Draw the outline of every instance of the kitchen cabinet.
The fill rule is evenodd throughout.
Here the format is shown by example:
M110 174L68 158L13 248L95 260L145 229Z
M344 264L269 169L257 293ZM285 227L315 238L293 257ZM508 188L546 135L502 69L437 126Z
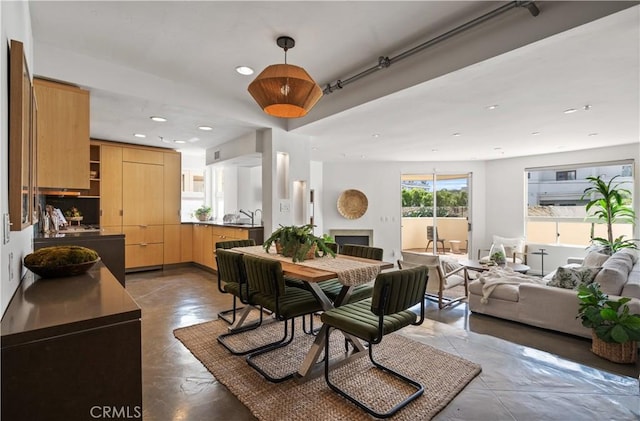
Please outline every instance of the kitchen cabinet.
M89 120L90 104L89 91L81 89L75 86L58 83L34 77L34 88L38 104L37 123L37 144L38 188L59 188L88 190L90 186L89 175L90 168L89 129Z
M28 270L8 305L1 323L1 354L2 368L0 416L3 420L87 420L90 407L100 405L142 411L141 309L103 263L99 262L85 274L42 281Z
M165 265L178 263L182 262L182 243L181 239L182 235L181 229L181 225L164 225L164 236L163 240L164 244L164 257L163 262Z
M194 224L193 229L193 261L198 264L207 267L205 268L215 269L214 246L212 231L213 232L212 226L207 224Z
M193 224L181 224L181 262L189 262L193 261Z
M164 155L164 165L163 169L164 183L164 224L180 224L181 220L181 155L174 153L165 152Z
M123 182L127 183L123 187L122 193L123 199L123 226L132 225L162 225L164 222L163 208L164 210L163 197L164 190L163 183L163 166L155 164L149 164L129 162L123 162L122 166Z
M122 163L122 147L106 145L100 145L100 226L105 229L120 232L122 227L123 210L122 201L122 186L123 182Z
M220 225L213 223L195 223L193 226L192 239L192 261L209 269L217 270L217 265L215 259L215 251L216 243L226 241L253 239L258 245L263 243L263 227L253 227L231 226ZM183 238L183 246L185 240Z

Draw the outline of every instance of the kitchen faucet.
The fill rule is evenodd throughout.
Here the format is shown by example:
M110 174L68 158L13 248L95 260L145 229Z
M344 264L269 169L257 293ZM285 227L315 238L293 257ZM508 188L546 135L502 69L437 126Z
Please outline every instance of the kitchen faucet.
M250 211L248 211L248 212L241 209L240 208L239 212L251 218L251 224L253 227L254 223L254 212Z

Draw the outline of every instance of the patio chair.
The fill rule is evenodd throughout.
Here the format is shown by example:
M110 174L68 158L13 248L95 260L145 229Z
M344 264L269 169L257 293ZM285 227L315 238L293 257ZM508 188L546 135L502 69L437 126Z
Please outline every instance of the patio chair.
M436 243L436 252L437 250L437 244L441 242L442 248L442 252L445 253L445 248L444 241L446 241L446 239L440 238L437 233L437 229L436 228L435 230L433 226L428 226L426 227L427 231L427 238L428 242L425 248L425 251L429 251L429 247L433 241L434 242Z
M268 380L272 382L281 382L292 377L294 373L278 378L271 377L252 361L255 357L288 345L293 339L295 332L295 317L309 315L313 318L313 314L322 310L321 304L312 293L300 288L290 287L286 285L280 261L249 255L243 256L249 289L256 292L250 297L252 301L264 308L272 311L275 319L284 322L284 331L281 339L255 349L247 357L247 363L255 369Z
M219 318L230 324L235 323L237 311L243 310L243 307L237 307L237 303L236 299L240 297L239 293L234 293L239 290L237 283L238 283L237 275L232 271L228 272L226 276L221 276L220 265L221 264L217 263L218 271L218 290L222 293L230 293L234 295L232 308L218 313L218 318ZM215 245L216 250L223 249L230 249L236 247L255 246L255 241L252 239L247 239L245 240L237 240L218 242ZM217 253L219 252L216 251L216 260L218 263ZM226 315L232 314L231 319Z
M380 343L386 335L410 325L420 325L424 320L424 296L427 280L427 268L423 266L414 268L378 274L376 278L372 298L338 307L327 311L321 315L322 322L329 327L326 331L326 338L324 355L329 356L330 333L332 329L337 329L368 342L369 359L376 368L389 373L412 387L415 391L388 411L384 413L377 412L374 408L355 398L330 380L329 358L325 356L324 374L327 385L334 391L377 418L386 418L391 416L424 393L424 387L418 382L409 378L374 360L373 353L374 345ZM409 309L420 303L420 313L417 322L415 313ZM401 348L395 351L401 353Z
M429 281L426 289L425 298L437 302L440 309L456 304L464 300L468 297L468 285L469 275L466 267L455 263L443 262L438 255L417 253L402 251L402 260L398 260L398 266L402 269L423 265L429 267ZM455 297L445 297L444 294L446 290L460 285L464 285L465 290L463 295Z

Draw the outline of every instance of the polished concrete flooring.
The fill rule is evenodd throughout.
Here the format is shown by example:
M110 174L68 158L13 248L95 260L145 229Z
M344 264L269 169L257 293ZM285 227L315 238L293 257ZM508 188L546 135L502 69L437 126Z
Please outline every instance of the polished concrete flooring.
M434 419L439 420L532 420L640 420L640 391L638 381L640 363L633 365L614 364L595 356L589 351L590 341L476 314L469 314L465 303L449 309L439 310L434 303L427 302L428 318L421 326L404 328L402 333L412 338L481 364L483 371ZM151 271L127 275L127 290L142 308L143 384L143 416L146 421L255 420L248 409L211 375L173 335L173 329L215 319L219 311L230 307L231 297L218 293L214 274L192 267L180 267L161 271Z

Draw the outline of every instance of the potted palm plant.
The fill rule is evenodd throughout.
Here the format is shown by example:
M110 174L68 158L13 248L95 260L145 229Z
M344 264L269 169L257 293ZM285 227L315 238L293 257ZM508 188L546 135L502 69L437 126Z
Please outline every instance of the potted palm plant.
M592 328L592 352L608 360L619 363L635 363L638 354L637 343L640 339L640 314L630 314L628 303L631 299L624 297L616 301L610 300L608 296L601 291L598 283L582 284L578 287L579 312L577 317L581 318L583 327Z
M589 197L592 199L586 204L586 210L589 216L594 216L601 222L607 224L607 238L597 237L592 236L591 240L592 244L602 248L602 252L609 254L613 254L618 250L624 248L629 248L638 249L637 240L633 239L624 239L624 235L614 238L612 225L617 222L635 223L635 213L630 204L631 193L626 189L621 188L619 183L614 184L614 180L619 176L615 176L608 182L603 181L600 176L591 176L586 178L592 185L584 190L582 198Z
M309 224L299 226L282 226L272 233L271 236L264 241L263 247L268 253L271 247L274 243L279 253L287 257L291 257L294 262L321 256L330 255L335 257L335 253L327 246L323 238L315 236L312 231L315 225Z

